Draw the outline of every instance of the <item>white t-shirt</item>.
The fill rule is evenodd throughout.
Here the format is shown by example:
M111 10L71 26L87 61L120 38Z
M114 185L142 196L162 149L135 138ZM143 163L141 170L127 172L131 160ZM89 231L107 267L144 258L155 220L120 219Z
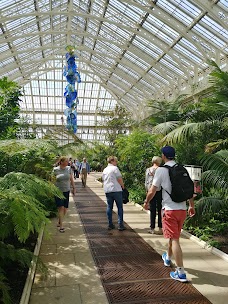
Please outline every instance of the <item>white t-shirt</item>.
M86 162L82 162L81 169L86 169Z
M171 184L169 176L169 171L167 168L163 167L159 167L156 171L153 180L153 185L159 188L162 187L162 209L169 210L186 210L186 202L177 203L173 201L168 193L171 193ZM171 167L176 164L175 161L171 160L171 161L166 162L166 165L171 166Z
M103 171L102 177L104 190L105 193L116 192L122 192L122 188L118 182L117 179L122 177L122 176L117 166L115 166L112 164L108 164L108 165Z

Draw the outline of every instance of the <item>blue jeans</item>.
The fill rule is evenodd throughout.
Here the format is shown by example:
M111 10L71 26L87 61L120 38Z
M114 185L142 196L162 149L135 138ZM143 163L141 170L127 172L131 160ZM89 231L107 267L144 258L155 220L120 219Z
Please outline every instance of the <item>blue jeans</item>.
M119 227L123 227L123 204L122 191L120 192L114 192L106 193L107 205L107 211L106 211L108 219L109 225L111 225L113 224L112 219L112 213L114 201L116 202L116 204L118 211L118 223Z

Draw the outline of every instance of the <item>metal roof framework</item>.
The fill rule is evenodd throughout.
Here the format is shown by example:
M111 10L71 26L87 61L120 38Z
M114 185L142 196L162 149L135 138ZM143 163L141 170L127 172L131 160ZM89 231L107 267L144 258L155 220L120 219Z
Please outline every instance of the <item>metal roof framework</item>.
M146 100L151 99L174 99L181 94L194 94L208 86L206 77L210 71L206 60L212 59L224 69L228 70L228 0L222 0L105 0L0 0L0 77L6 76L23 86L24 96L21 105L22 115L28 115L32 124L36 123L40 129L40 136L51 130L59 130L64 128L64 115L65 103L63 97L64 89L67 83L62 74L65 63L66 45L76 46L77 63L82 82L77 86L79 102L78 107L78 137L84 140L104 140L105 128L102 128L102 123L105 118L104 112L112 110L117 103L126 107L138 121L147 116ZM70 141L62 136L63 142Z

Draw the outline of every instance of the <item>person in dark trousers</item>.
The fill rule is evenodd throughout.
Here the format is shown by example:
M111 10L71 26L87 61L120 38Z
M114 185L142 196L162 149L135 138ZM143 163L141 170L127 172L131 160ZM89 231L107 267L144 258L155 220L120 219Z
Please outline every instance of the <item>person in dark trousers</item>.
M124 226L123 221L123 202L122 189L124 189L124 185L123 181L122 176L117 166L117 159L115 156L111 156L107 158L108 165L103 171L102 177L104 190L106 196L107 202L107 208L108 226L108 230L110 230L115 229L115 225L113 224L112 217L112 213L114 201L116 202L116 204L118 211L118 231L122 231L126 229Z
M90 174L90 166L88 162L87 163L86 158L83 158L83 161L81 162L79 171L80 173L83 187L87 186L86 185L87 178L87 174Z
M153 179L152 186L149 190L146 197L145 202L145 209L151 200L155 195L158 189L162 188L162 214L163 234L165 238L169 239L168 248L167 252L163 253L162 258L165 266L170 267L171 265L171 258L173 254L175 261L177 267L175 271L170 271L170 277L175 280L182 282L188 282L183 264L183 258L181 246L179 241L182 227L187 215L186 208L186 201L182 202L173 202L170 196L172 186L169 175L169 170L164 167L159 167L156 171ZM174 161L175 155L175 149L170 146L166 146L161 149L162 154L162 158L165 164L166 165L172 167L177 163ZM195 215L194 202L193 196L189 201L188 213L190 217Z
M162 195L161 190L158 190L155 195L152 199L149 204L150 216L150 229L148 232L152 234L162 234L162 222L161 218L162 200ZM145 186L147 193L152 185L152 184L155 173L157 169L161 164L162 162L162 158L158 156L154 156L152 159L152 166L146 169L145 180ZM158 224L159 230L155 230L156 212L158 215Z

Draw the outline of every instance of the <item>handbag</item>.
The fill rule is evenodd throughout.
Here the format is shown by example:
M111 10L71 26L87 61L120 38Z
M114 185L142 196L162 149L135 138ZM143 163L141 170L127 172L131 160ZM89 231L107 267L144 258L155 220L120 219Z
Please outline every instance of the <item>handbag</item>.
M122 190L123 204L127 204L129 201L129 191L125 188Z

